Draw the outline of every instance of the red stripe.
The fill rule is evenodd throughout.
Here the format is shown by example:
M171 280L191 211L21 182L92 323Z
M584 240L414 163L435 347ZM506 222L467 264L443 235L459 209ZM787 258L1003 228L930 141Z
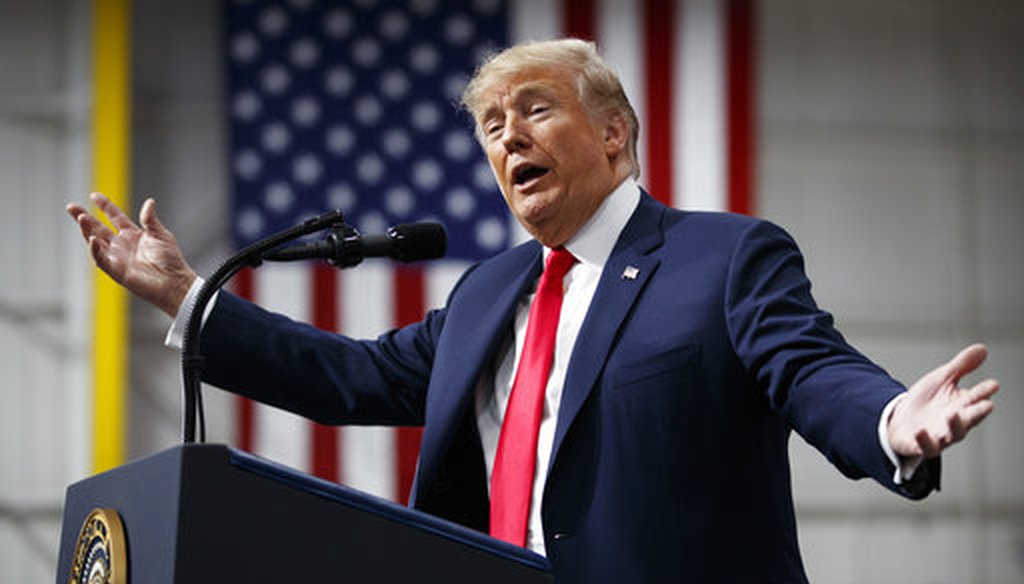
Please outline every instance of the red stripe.
M563 32L565 36L588 40L596 40L595 4L598 0L562 0L562 12Z
M755 12L752 0L729 0L727 6L726 50L727 54L726 88L727 98L727 129L728 207L731 211L747 214L754 214L755 146L755 126L754 122L755 94Z
M239 396L235 398L236 426L236 444L240 449L252 452L255 448L255 403L250 399ZM250 268L245 268L234 277L232 283L233 290L238 296L250 300L254 300L254 271Z
M647 118L645 126L647 159L644 168L647 185L652 195L665 204L672 205L673 195L672 164L673 156L673 139L672 80L674 56L674 2L661 0L643 0L644 41L645 109Z
M338 270L322 262L314 265L311 271L312 284L311 288L312 298L312 324L323 330L337 331L339 323L338 308ZM311 422L311 442L310 465L311 473L318 477L333 481L340 480L339 463L339 432L337 426L328 426Z
M395 267L394 274L393 314L395 327L399 327L419 321L423 318L425 311L425 276L422 268L412 267ZM402 503L408 502L415 473L415 469L422 435L422 428L401 427L396 430L396 483L397 489L396 500Z

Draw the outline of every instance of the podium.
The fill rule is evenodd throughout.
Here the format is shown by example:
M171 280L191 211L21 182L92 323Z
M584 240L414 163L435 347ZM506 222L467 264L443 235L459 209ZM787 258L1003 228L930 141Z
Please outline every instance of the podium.
M67 489L56 583L68 584L77 557L81 557L80 532L95 508L114 510L124 542L113 567L130 584L257 582L344 582L549 583L553 581L546 558L453 523L288 468L222 445L187 443L73 484ZM99 539L109 527L101 526L94 539Z

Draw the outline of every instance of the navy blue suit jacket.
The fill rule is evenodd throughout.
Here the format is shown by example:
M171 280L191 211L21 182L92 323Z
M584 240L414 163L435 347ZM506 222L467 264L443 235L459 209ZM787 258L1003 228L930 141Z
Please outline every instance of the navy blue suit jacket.
M922 497L938 485L938 460L925 464L911 485L894 486L892 468L876 440L880 411L904 387L848 345L813 300L800 253L790 237L772 224L744 216L672 210L644 195L611 254L575 346L567 373L542 507L547 552L558 582L804 582L791 496L787 441L794 428L848 477L870 477L908 497ZM531 241L472 267L460 280L443 309L430 312L423 321L365 342L327 333L265 312L234 297L222 296L205 327L202 340L209 382L326 423L425 425L412 503L418 509L487 531L488 503L483 457L474 417L474 387L511 331L516 305L540 274L541 246ZM622 277L627 265L638 269L635 279Z

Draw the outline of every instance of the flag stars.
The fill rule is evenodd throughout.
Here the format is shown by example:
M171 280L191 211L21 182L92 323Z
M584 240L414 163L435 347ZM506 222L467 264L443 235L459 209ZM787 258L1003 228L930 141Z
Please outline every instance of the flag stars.
M440 63L441 59L439 52L434 46L425 43L421 43L412 48L410 54L410 65L418 74L427 75L435 72Z
M334 154L343 156L349 154L353 151L356 141L356 133L347 125L342 124L331 127L326 134L326 146L328 151Z
M232 112L237 119L248 122L256 118L259 114L262 108L262 104L258 94L252 91L244 90L235 95L232 105Z
M243 32L233 36L230 49L233 57L237 60L244 63L250 63L256 58L260 51L260 44L257 38L249 32Z
M261 213L255 208L249 207L239 211L236 216L236 225L239 232L246 238L255 240L260 237L264 229L265 221Z
M272 153L279 154L285 151L288 147L291 141L291 133L288 127L284 123L278 122L272 122L264 126L262 133L262 144L265 150Z
M502 249L507 244L507 229L504 223L494 218L486 218L477 223L475 234L477 244L481 247L492 252Z
M279 37L284 34L288 26L289 22L287 14L284 10L278 7L268 7L261 12L259 18L259 28L262 33L269 37Z
M470 219L476 208L476 201L471 190L465 187L458 187L449 191L445 198L445 209L447 214L455 218L463 220Z
M400 185L388 189L385 194L385 206L389 213L398 217L404 218L409 216L416 206L416 200L411 190L406 185Z
M439 110L436 104L430 101L421 101L414 105L411 111L411 121L414 127L423 132L429 132L437 129L442 120L442 114Z
M467 132L460 130L454 130L447 133L444 138L443 147L445 155L453 160L463 161L467 160L474 152L475 147L474 142Z
M371 126L376 124L380 119L383 113L383 109L379 100L371 95L364 95L356 100L353 111L356 120L364 126Z
M413 166L413 172L412 179L414 184L419 188L425 190L434 190L439 186L444 177L444 173L440 164L435 159L426 159L418 162Z
M376 186L382 178L386 169L384 163L377 154L371 153L361 156L356 162L356 172L357 176L362 183L369 186Z
M356 205L357 197L351 185L347 183L340 183L331 186L327 192L327 202L329 207L341 210L345 214L349 214Z
M363 68L374 68L378 63L382 53L379 43L371 37L361 37L354 42L352 46L352 61Z
M261 79L261 85L266 92L272 95L279 95L285 92L288 88L291 82L291 77L286 67L277 64L268 65L262 72Z
M329 70L325 76L324 83L327 93L336 97L348 97L350 94L355 84L355 78L351 71L346 67L342 66L338 66Z
M412 141L408 134L405 130L398 128L390 128L383 133L381 139L381 144L384 152L393 158L403 158L410 152L412 145Z
M266 188L264 198L264 204L266 208L277 213L285 213L291 208L294 202L295 198L292 188L286 182L280 181L272 183Z
M381 93L388 98L396 101L406 96L410 89L411 84L408 75L401 70L395 69L391 69L384 72L380 78L379 85Z
M445 24L445 39L450 43L455 45L464 46L468 44L475 34L475 28L472 21L462 13L449 18Z
M262 163L259 155L252 150L247 149L241 151L236 155L234 166L236 175L245 180L251 180L257 177L261 171Z
M405 37L409 28L409 21L407 16L402 12L394 10L386 13L381 17L379 28L382 36L391 41L398 41Z
M410 4L409 4L411 11L420 16L428 16L436 10L437 6L437 0L411 0Z
M311 186L319 181L323 173L323 167L318 157L310 153L305 153L295 158L292 167L293 178L299 183L306 186Z
M311 127L319 121L321 110L319 102L314 97L306 95L295 99L292 104L291 115L293 121L298 125L304 127Z
M336 8L328 13L324 19L324 31L327 37L336 40L343 40L349 37L355 25L355 20L349 11L343 8Z
M320 53L319 46L311 39L305 37L294 42L290 48L290 58L292 63L296 66L303 69L308 69L314 66L319 59Z

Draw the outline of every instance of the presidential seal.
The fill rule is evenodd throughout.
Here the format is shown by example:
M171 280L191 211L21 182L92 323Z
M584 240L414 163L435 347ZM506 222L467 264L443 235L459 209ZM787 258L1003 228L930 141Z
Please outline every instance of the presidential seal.
M127 580L127 558L123 524L117 512L112 509L94 509L87 517L83 524L78 538L71 571L70 584L125 584Z

